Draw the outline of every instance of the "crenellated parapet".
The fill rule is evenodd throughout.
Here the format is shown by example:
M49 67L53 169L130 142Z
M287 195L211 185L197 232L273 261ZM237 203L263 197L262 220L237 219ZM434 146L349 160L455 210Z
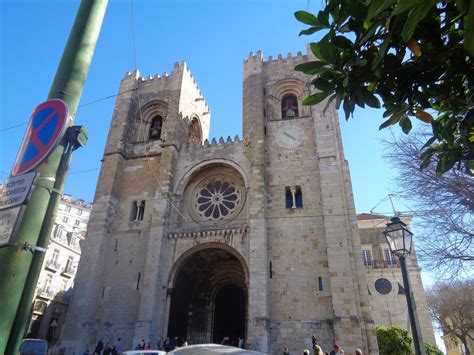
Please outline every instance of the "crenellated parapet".
M128 86L135 86L139 83L139 88L145 89L148 85L153 85L153 87L178 87L184 79L185 80L192 83L193 88L197 94L195 101L200 103L205 107L205 112L209 113L210 111L209 107L204 98L197 84L195 79L185 61L180 61L175 63L173 69L170 73L166 72L160 74L140 76L140 72L137 68L133 71L127 71L123 77L121 87Z
M260 50L255 54L251 51L244 61L244 79L253 74L263 71L267 72L284 71L288 72L288 70L292 71L296 65L306 62L310 60L315 60L308 46L308 54L303 54L299 50L295 56L289 53L285 56L279 54L275 57L271 55L265 60L263 54Z
M215 149L217 150L236 145L243 143L243 139L242 141L237 134L233 139L229 136L225 139L221 136L218 140L214 138L210 141L206 139L203 144L186 143L181 146L181 151L185 153L190 151L194 152L198 150L210 150Z

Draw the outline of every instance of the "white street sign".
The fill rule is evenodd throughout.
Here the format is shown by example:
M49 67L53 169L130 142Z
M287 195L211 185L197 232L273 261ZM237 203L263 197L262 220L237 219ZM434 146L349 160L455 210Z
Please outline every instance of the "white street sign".
M5 209L0 211L0 247L12 244L12 236L14 236L23 216L24 208L23 206L12 207L14 208Z
M36 177L37 172L30 172L20 175L12 176L5 182L3 191L0 197L0 210L1 210L16 206L23 204L27 199L33 183Z

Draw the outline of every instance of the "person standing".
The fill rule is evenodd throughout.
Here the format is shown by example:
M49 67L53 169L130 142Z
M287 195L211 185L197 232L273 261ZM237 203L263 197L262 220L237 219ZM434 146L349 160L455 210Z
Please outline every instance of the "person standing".
M290 353L288 347L285 347L283 350L283 355L290 355Z
M339 345L335 344L333 349L330 353L330 355L334 355L341 354L341 351L343 354L343 350L342 350Z
M102 340L99 340L96 346L94 351L94 355L101 355L102 351L104 347Z
M120 337L118 337L116 342L114 348L115 346L115 352L116 350L117 354L121 354L123 351L123 345Z
M314 355L323 355L323 351L321 347L319 345L315 345L313 349L314 353Z
M361 349L356 349L356 353L355 351L356 355L363 355L363 353Z

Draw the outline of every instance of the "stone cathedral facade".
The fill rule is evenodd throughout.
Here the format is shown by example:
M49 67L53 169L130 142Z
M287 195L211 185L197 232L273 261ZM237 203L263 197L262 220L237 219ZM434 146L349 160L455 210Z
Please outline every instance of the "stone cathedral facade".
M127 348L133 348L142 338L153 343L166 335L185 338L190 343L220 342L226 336L232 339L242 338L255 350L275 354L287 345L293 353L311 345L311 335L315 335L324 349L331 349L335 342L349 353L360 347L366 355L378 352L348 166L344 158L337 112L333 105L324 111L325 104L311 107L302 105L302 100L311 93L309 77L293 70L296 65L315 58L302 55L264 59L260 51L244 60L243 87L243 140L236 137L209 141L210 111L186 64L179 61L170 74L156 77L140 77L138 72L126 74L121 83L114 111L77 278L71 307L62 334L62 343L82 351L101 339L105 342L121 337Z

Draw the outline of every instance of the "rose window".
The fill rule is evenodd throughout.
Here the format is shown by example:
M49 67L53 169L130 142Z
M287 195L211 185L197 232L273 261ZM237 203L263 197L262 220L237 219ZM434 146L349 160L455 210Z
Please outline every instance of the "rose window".
M241 197L240 192L231 182L216 180L210 182L198 189L195 200L197 213L202 217L209 220L217 220L225 218L233 214L240 202Z

